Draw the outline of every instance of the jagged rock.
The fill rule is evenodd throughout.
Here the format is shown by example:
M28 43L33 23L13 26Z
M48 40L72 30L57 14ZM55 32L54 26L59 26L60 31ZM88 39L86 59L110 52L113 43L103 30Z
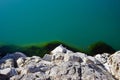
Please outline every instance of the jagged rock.
M108 58L108 63L107 61L110 71L109 69L110 72L110 74L111 72L113 76L114 74L115 78L118 78L116 79L120 80L120 51L118 51L113 54Z
M23 67L25 60L26 59L22 57L18 59L17 62L18 67Z
M15 68L8 68L0 70L0 74L6 75L6 76L10 77L18 74Z
M26 57L26 55L20 52L16 52L12 54L8 54L1 59L12 59L16 60L21 57Z
M83 61L80 56L80 55L73 53L75 54L72 53L68 53L70 54L65 54L64 57L64 61L74 61L83 62Z
M24 54L20 52L15 52L17 53L9 54L8 54L2 58L1 57L0 64L0 69L10 68L13 67L17 67L17 62L16 64L17 59L22 57L25 58L27 56L25 55Z
M47 61L51 61L52 57L52 55L47 54L46 53L42 59Z
M105 64L106 63L108 58L110 55L111 54L105 53L101 54L99 54L95 55L95 58L103 64Z
M0 62L0 69L2 69L14 67L14 60L13 59L9 59L3 60L3 58Z
M22 75L17 75L10 78L10 80L50 80L49 77L49 76L42 72L38 72L34 73L30 73Z
M85 64L87 65L82 64L81 67L81 73L82 77L81 75L81 80L115 80L109 72L106 71L108 70L106 70L102 67L98 65L92 64Z
M51 60L54 64L58 65L62 63L64 59L64 53L56 53L58 54L53 54L52 56L52 60Z
M50 75L51 80L80 80L81 77L80 72L80 63L79 62L75 62L67 61L69 62L65 62L61 63L61 65L53 67L50 71L49 77Z
M104 54L94 56L96 57L89 56L84 53L78 52L75 53L69 50L68 50L61 45L60 45L51 52L52 53L51 55L47 54L42 58L41 58L37 56L27 57L23 54L21 54L21 52L19 57L18 54L19 53L7 55L7 57L2 58L0 61L0 74L10 77L9 78L9 80L115 80L112 74L118 79L120 80L119 78L120 76L120 64L119 66L120 61L119 60L120 56L120 52L117 52L109 57L106 53ZM16 67L15 66L15 62L17 66ZM14 56L18 55L17 56L17 57ZM12 68L8 68L11 67L12 67ZM0 76L1 78L1 75Z
M51 54L60 53L71 53L73 52L67 49L61 45L60 45L57 47L52 51L51 50Z

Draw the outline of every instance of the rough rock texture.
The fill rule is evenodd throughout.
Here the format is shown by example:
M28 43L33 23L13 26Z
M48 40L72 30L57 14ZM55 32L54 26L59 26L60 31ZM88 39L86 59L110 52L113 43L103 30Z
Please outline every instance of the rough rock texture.
M86 54L79 52L73 53L72 51L68 50L61 45L54 49L55 50L51 51L51 55L47 54L42 58L41 58L37 56L27 57L22 53L16 54L16 53L8 55L7 55L0 60L0 80L21 80L117 80L111 75L113 75L118 79L120 80L120 66L119 64L120 52L117 52L109 57L106 53L101 55L99 54L94 57L86 55ZM109 67L109 72L108 70L105 66ZM6 78L2 79L2 76ZM108 65L105 65L106 64Z
M112 73L112 75L116 76L114 77L120 80L120 51L117 51L117 52L113 54L108 58L108 63L107 61L110 71L109 69L110 73Z

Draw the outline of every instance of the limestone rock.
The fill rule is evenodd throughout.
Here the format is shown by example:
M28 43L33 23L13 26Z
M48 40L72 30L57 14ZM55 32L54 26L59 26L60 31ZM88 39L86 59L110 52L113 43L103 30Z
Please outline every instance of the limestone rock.
M47 54L46 53L42 59L47 61L51 61L52 57L52 55Z
M113 75L118 79L120 80L120 60L119 62L120 56L120 51L117 52L109 57L109 55L105 53L103 54L99 54L93 57L91 56L89 56L84 53L79 52L75 52L75 53L69 50L68 50L61 45L50 52L53 54L47 54L42 58L41 58L38 56L27 57L22 53L16 53L7 55L0 60L0 80L2 75L4 77L8 76L9 80L115 80L113 76ZM16 67L15 65L16 63Z
M120 51L118 51L113 54L108 58L108 63L107 61L110 71L110 73L113 73L111 74L115 76L115 78L118 78L116 79L120 80Z
M108 58L110 55L107 53L102 53L104 54L99 54L95 55L95 58L103 64L105 64L106 63Z
M71 53L68 53L70 54L65 54L64 57L64 61L74 61L83 62L83 61L79 55L74 53L75 54Z
M60 53L69 53L73 52L67 49L61 45L60 45L57 47L52 51L51 50L51 54Z
M0 74L6 75L6 76L10 77L18 74L15 68L8 68L0 70Z

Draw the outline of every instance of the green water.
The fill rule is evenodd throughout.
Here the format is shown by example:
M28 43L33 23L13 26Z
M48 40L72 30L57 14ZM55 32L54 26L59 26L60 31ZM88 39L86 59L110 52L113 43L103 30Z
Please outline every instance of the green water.
M72 44L78 47L87 47L88 45L97 41L103 41L107 43L116 49L120 49L120 21L120 0L0 0L0 42L10 43L15 44L24 44L39 43L52 41L57 40Z

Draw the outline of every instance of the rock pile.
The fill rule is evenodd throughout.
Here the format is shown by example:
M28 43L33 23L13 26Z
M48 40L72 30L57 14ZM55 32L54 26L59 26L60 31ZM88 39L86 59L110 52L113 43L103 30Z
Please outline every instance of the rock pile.
M0 80L116 80L116 79L120 80L120 60L119 62L120 56L120 51L119 51L112 55L106 54L108 53L99 54L93 57L80 52L77 52L75 53L65 48L61 45L51 51L51 54L47 54L42 58L41 58L37 56L28 57L26 56L22 53L18 52L11 54L9 54L4 57L0 59Z

